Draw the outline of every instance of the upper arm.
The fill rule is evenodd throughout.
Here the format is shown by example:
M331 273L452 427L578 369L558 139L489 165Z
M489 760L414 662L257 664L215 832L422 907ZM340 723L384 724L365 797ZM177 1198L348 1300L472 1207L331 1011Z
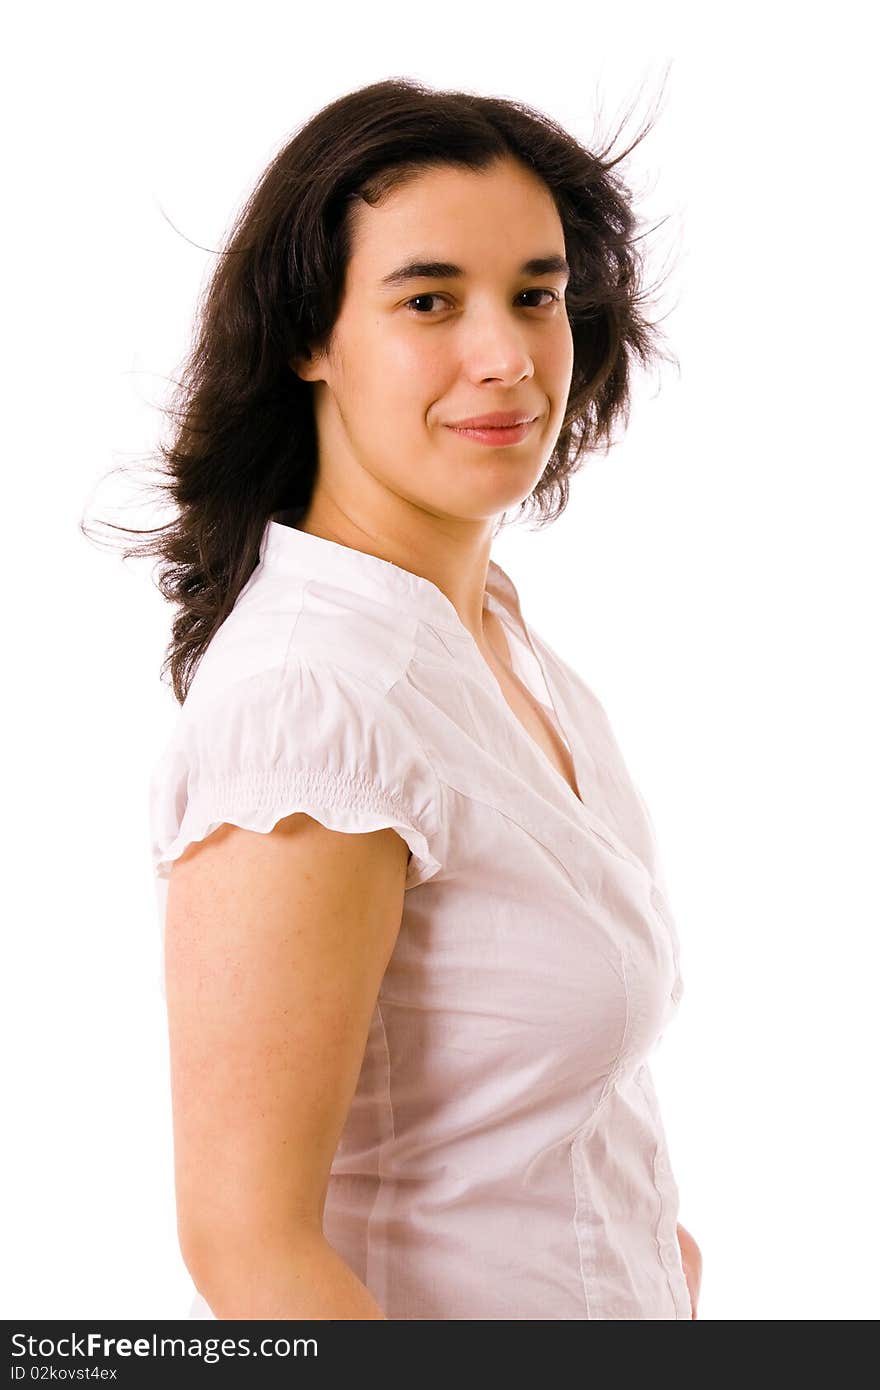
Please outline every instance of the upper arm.
M279 1236L297 1225L320 1229L329 1168L354 1094L376 998L402 919L408 844L391 828L352 834L332 830L300 812L281 819L268 834L225 824L188 848L173 865L169 880L165 927L165 986L168 1016L178 1229L182 1252L190 1268L212 1252Z

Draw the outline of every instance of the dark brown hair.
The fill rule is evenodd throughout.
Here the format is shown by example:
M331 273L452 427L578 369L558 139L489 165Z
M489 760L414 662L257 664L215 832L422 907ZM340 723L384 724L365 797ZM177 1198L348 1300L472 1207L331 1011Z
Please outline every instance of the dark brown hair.
M276 511L307 510L316 474L317 448L310 386L293 371L289 359L328 342L338 313L351 245L349 210L358 197L371 205L426 167L446 164L479 171L512 154L544 181L556 202L571 272L565 300L573 337L574 365L566 414L554 451L536 487L517 509L543 525L556 519L567 505L570 479L589 453L609 450L616 420L629 421L631 358L646 366L664 354L658 324L646 318L632 197L615 168L649 131L650 120L622 154L593 153L546 115L517 101L459 91L439 91L407 78L380 81L346 94L323 108L296 132L265 169L234 222L200 303L181 379L163 411L174 425L169 443L161 443L160 491L175 508L171 522L146 531L106 524L141 538L123 554L160 556L159 592L178 607L162 669L182 704L199 659L256 566L265 522Z

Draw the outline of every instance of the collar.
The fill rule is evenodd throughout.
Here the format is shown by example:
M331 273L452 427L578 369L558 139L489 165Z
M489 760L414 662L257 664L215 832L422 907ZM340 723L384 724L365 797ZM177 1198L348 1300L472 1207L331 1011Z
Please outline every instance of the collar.
M316 578L336 587L347 588L419 619L429 625L460 637L469 634L452 602L434 582L368 552L363 552L338 542L310 534L270 517L265 526L260 547L260 562L266 569L308 580ZM485 592L521 619L519 595L511 579L495 560L489 560Z

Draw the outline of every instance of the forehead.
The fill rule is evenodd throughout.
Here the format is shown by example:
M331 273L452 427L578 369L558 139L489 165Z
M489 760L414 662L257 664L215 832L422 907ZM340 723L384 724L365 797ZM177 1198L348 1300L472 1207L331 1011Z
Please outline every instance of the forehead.
M480 171L443 165L419 171L375 206L358 201L352 212L352 246L350 262L352 278L377 284L401 262L419 258L455 262L467 269L517 268L531 256L554 250L564 256L564 238L560 218L549 189L538 176L512 158Z

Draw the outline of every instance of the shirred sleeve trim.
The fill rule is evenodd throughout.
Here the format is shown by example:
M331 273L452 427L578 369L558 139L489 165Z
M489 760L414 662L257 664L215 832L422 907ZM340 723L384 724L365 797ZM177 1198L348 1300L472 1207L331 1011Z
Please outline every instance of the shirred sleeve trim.
M189 788L186 809L177 834L165 849L156 851L155 872L160 878L168 879L171 865L190 844L204 839L225 822L262 833L269 833L280 820L297 812L305 812L329 829L349 833L363 833L391 827L405 840L411 852L405 880L406 890L434 876L442 866L431 851L426 830L400 796L364 778L317 768L304 769L277 767L268 772L245 771L213 777Z

